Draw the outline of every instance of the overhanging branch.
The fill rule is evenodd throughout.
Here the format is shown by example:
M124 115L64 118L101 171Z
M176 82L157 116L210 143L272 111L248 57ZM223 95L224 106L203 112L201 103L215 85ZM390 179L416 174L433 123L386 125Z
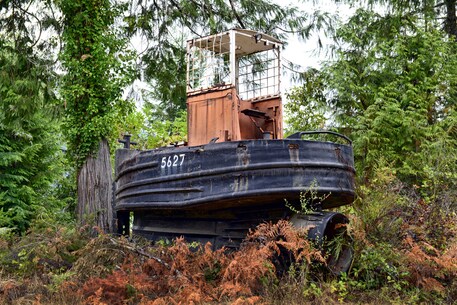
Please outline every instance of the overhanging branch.
M242 20L237 12L233 2L233 0L229 0L233 13L235 16L242 29L245 29L246 28L243 22L242 21Z

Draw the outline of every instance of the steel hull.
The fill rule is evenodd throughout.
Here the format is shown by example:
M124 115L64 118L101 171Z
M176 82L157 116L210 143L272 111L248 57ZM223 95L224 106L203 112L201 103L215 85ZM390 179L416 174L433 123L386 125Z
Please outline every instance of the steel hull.
M189 147L167 147L154 150L142 151L123 149L117 151L116 159L115 206L118 217L119 227L126 229L129 225L129 214L134 213L133 232L153 240L172 239L183 235L188 241L196 241L202 243L211 242L215 248L226 247L238 247L249 230L264 221L274 221L291 216L292 212L285 202L300 207L300 196L312 187L317 194L328 196L323 202L314 202L314 209L325 209L352 203L354 196L354 168L352 146L327 142L309 141L297 139L285 139L281 140L252 140L218 143Z
M352 148L347 145L325 142L290 139L281 140L253 140L217 143L191 147L167 147L154 150L138 151L124 149L118 150L116 157L115 210L139 210L184 209L197 208L209 211L247 206L266 205L286 201L295 202L299 200L300 194L313 186L318 193L330 195L320 207L324 209L352 203L354 196L354 170Z

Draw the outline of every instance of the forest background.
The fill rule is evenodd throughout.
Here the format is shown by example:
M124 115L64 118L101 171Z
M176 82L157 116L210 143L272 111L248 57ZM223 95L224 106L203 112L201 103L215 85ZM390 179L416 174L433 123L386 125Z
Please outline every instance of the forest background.
M282 6L269 1L175 0L166 1L50 0L1 0L0 5L0 187L0 300L5 303L81 304L190 303L282 303L343 303L452 304L457 302L457 240L456 235L457 185L457 32L456 1L344 1L353 11L349 17L322 11L303 11L294 5ZM133 244L105 233L112 232L111 211L105 206L111 199L111 159L119 137L128 132L141 148L153 148L186 139L184 40L190 37L215 33L235 27L252 29L271 34L286 42L290 36L306 41L313 35L326 35L325 45L318 39L318 47L332 55L317 68L303 69L288 62L285 67L298 84L287 92L286 116L287 132L315 129L328 129L342 133L353 139L357 176L357 199L353 205L341 210L352 219L348 229L352 237L355 257L351 271L339 276L328 275L305 259L280 280L266 266L271 253L260 256L247 251L230 260L221 253L207 250L187 252L180 242L159 251L146 245ZM170 261L168 266L184 275L194 259L202 269L187 272L203 276L183 283L170 275L166 284L151 286L158 274L146 273L153 268L155 253L162 253L162 262L171 257L181 257L183 271ZM233 277L229 267L247 255L250 276ZM139 53L132 45L132 38L148 42ZM136 79L148 83L148 90L132 89ZM91 178L98 182L92 193L84 187ZM301 252L316 256L312 249L304 250L302 240ZM143 102L141 108L134 106L139 94ZM92 238L94 226L101 232Z

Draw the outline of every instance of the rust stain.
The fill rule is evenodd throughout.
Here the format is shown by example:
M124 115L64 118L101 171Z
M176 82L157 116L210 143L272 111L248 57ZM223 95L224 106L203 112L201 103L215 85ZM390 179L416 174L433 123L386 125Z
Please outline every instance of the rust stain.
M342 163L346 165L350 165L348 161L349 160L346 160L343 156L343 154L340 148L338 147L337 147L334 149L337 160Z
M298 162L299 160L299 145L297 144L290 144L288 145L290 161L293 162Z
M241 166L245 166L249 165L250 161L250 157L247 151L247 149L246 145L242 145L242 144L237 147L237 149L238 165Z

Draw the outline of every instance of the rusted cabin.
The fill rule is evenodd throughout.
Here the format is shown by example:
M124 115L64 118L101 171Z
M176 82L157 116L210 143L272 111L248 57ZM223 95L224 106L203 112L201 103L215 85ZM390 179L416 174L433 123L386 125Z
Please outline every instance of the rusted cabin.
M282 43L274 37L249 30L234 29L229 31L198 39L192 39L187 42L187 96L188 118L188 146L208 144L211 140L221 142L254 139L281 139L283 135L282 124L282 109L280 91L281 76L280 71L280 55Z

